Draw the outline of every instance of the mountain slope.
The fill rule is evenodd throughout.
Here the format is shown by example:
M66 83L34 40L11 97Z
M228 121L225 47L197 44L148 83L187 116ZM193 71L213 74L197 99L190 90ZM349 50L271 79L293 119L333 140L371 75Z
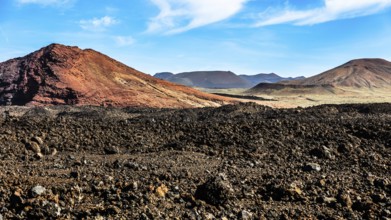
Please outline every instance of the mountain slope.
M282 77L274 73L270 73L268 74L262 73L254 75L237 75L229 71L198 71L194 72L189 72L174 74L170 72L166 72L156 73L153 77L188 86L208 88L249 88L254 86L260 83L274 83L282 81L291 80L304 79L304 77Z
M9 60L0 64L0 104L17 105L51 105L60 104L93 105L131 106L154 107L190 107L217 106L226 102L230 102L230 99L204 93L196 90L157 79L127 66L91 49L82 50L76 47L72 47L56 44L52 44L24 57Z
M176 83L188 86L196 87L209 88L246 88L251 86L250 83L238 76L232 72L228 71L196 71L194 72L188 72L180 73L164 78L165 80ZM163 76L160 74L155 74L155 77L160 78Z
M240 75L238 76L248 81L251 85L252 86L254 86L260 83L276 83L281 81L290 80L304 79L305 78L301 76L299 77L282 77L274 73L268 73L270 74L263 73L259 73L261 74L251 75Z
M164 80L169 79L169 78L174 76L174 74L170 72L159 72L161 73L157 73L153 76L156 78L158 78Z
M387 87L391 86L391 62L383 59L356 59L358 60L353 60L346 63L333 69L329 70L318 75L301 80L295 81L290 81L285 84L304 85L323 85L327 84L329 85L346 87L369 88L380 88Z

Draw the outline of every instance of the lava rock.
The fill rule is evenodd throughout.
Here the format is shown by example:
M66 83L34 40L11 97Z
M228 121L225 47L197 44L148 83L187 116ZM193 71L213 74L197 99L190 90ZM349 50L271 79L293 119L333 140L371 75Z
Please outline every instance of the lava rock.
M35 197L42 195L44 192L45 194L46 189L43 187L39 185L36 186L31 189L31 194L34 198Z
M220 173L215 177L211 178L203 184L198 186L196 191L195 194L195 198L202 200L212 205L222 205L226 203L233 195L234 190L233 189L225 174L221 173Z
M337 198L339 203L340 203L344 206L350 208L352 207L352 203L353 205L350 195L346 192L343 191L339 192L339 193Z
M117 214L121 213L121 209L114 205L109 206L106 210L106 212L110 213L111 214Z
M70 177L74 178L78 178L80 176L79 172L75 171L71 171L73 172L70 172Z
M317 171L317 172L321 171L321 166L319 164L315 163L308 163L303 166L303 171Z
M104 148L104 152L107 154L119 154L120 152L119 148L115 146L108 146Z
M240 212L239 219L246 220L252 220L253 218L253 214L251 212L244 210L243 210Z
M34 155L36 159L40 160L44 158L44 155L40 152L38 153L37 153Z
M24 200L21 195L22 191L21 189L18 189L11 195L10 200L11 206L15 208L18 208L24 204Z
M42 146L41 151L44 155L50 155L51 153L51 151L49 147L47 146Z
M317 156L315 157L322 158L333 159L335 158L332 154L330 150L330 149L325 146L320 146L322 147L315 148L310 151L310 154L313 156Z
M26 148L29 150L33 151L35 153L41 153L41 149L40 145L36 142L32 141L26 143Z
M40 145L42 145L44 143L42 139L43 138L41 138L37 136L33 136L35 137L31 138L31 141L38 143Z
M167 187L167 185L166 187L163 183L162 185L156 188L155 193L158 197L165 197L166 193L169 191Z

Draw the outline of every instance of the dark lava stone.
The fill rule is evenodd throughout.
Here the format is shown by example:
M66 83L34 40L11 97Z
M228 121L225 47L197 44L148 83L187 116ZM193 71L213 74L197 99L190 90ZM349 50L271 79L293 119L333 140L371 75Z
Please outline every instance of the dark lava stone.
M226 203L232 196L233 195L233 191L232 187L230 183L225 175L221 173L222 174L219 174L215 177L213 177L208 180L203 184L199 185L195 193L195 198L198 199L202 200L209 204L217 206L218 205L222 205Z

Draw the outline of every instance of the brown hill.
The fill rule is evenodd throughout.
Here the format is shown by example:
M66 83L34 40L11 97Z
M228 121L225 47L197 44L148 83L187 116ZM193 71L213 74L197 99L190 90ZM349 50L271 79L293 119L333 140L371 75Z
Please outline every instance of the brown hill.
M230 99L214 95L207 94L187 87L160 80L140 72L91 49L82 50L77 47L72 47L56 44L52 44L24 57L9 60L0 64L0 104L5 105L55 105L59 104L88 105L136 106L145 107L190 107L217 106L231 101Z
M314 76L308 78L288 81L283 81L276 83L261 83L246 91L247 94L258 94L281 95L314 94L347 94L346 88L349 87L355 89L359 89L364 88L368 89L381 88L387 88L391 87L391 62L381 59L356 59L358 60L353 60L335 68Z
M370 88L376 88L391 87L391 62L383 59L356 59L358 60L353 60L346 63L333 69L327 71L315 76L300 80L285 82L285 84L304 85L329 85L345 87Z

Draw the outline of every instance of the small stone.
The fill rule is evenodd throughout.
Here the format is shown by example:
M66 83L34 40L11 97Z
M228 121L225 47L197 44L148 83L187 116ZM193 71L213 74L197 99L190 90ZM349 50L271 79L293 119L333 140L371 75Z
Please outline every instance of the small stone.
M251 220L253 218L253 214L252 213L245 210L242 210L240 214L240 219L247 220Z
M155 193L158 197L165 197L166 193L168 192L168 188L163 184L162 185L156 188Z
M112 205L113 206L109 206L106 211L109 213L113 214L117 214L121 213L121 209L116 206Z
M50 155L50 148L46 145L41 148L41 152L45 155Z
M319 164L315 163L307 163L304 167L303 165L303 170L306 171L317 171L317 172L321 171L321 166Z
M319 186L325 187L324 186L326 185L326 181L324 179L320 179L322 180L319 180Z
M384 209L382 213L384 216L388 216L391 217L391 211L386 209L385 210Z
M46 210L48 214L48 216L53 217L59 217L61 214L61 207L56 203L45 201L44 200L44 205Z
M132 184L132 186L133 190L137 190L138 188L138 182L136 181L135 180Z
M31 142L33 141L29 142L26 144L26 148L29 150L33 151L35 153L40 153L41 151L41 149L38 143L36 142Z
M310 154L313 156L317 156L315 157L322 158L333 159L335 158L332 154L330 150L330 149L325 146L320 147L316 148L315 148L310 151Z
M133 169L138 170L140 166L139 164L135 162L130 161L124 164L125 167Z
M205 219L208 220L212 220L217 218L213 215L214 214L208 213L206 214L205 215Z
M3 216L4 215L0 214L0 220L3 220Z
M113 168L117 169L121 168L123 164L122 163L120 160L116 160L115 162L114 160L113 167Z
M114 177L107 175L106 174L104 179L106 183L109 183L113 181L114 179Z
M216 176L211 178L203 184L199 185L195 193L195 198L202 200L210 204L215 205L222 205L226 203L233 194L233 189L231 184L225 174L221 173Z
M79 177L79 173L76 171L72 171L71 173L70 171L70 176L73 178L78 178Z
M39 152L40 153L38 153L35 155L36 159L40 160L40 159L44 158L44 155L43 154Z
M30 212L33 208L34 207L27 205L29 206L25 206L23 210L26 212Z
M299 187L295 186L290 190L293 192L297 194L297 195L301 195L302 193L302 191Z
M332 197L323 197L322 199L324 203L330 204L333 203L334 203L338 200L336 198Z
M351 208L352 204L353 204L349 194L347 193L340 193L338 196L338 200L342 205L346 207Z
M107 154L119 154L120 152L119 148L114 146L109 146L104 148L104 152Z
M98 214L98 215L94 217L94 220L104 220L104 216L103 218L102 216Z
M51 154L51 156L55 156L57 153L57 152L56 148L53 148Z
M31 138L31 141L38 143L40 145L42 145L44 143L42 139L43 138L41 138L37 136L33 136L35 137Z
M352 204L352 209L356 210L361 212L368 211L373 208L371 207L374 205L372 201L368 200L364 200L366 201L358 201Z
M140 217L141 220L149 220L150 218L144 213L142 213Z
M386 200L386 195L382 194L373 194L372 196L371 194L372 201L376 203L378 203L385 202Z
M390 181L388 179L384 179L378 178L379 179L375 179L374 182L375 187L381 188L385 189L383 188L386 188L386 186L390 185Z
M31 193L33 197L36 197L42 195L46 190L45 188L39 185L36 186L31 189Z
M17 207L21 206L24 202L24 200L21 195L21 189L17 189L11 196L10 198L11 206L16 207Z

